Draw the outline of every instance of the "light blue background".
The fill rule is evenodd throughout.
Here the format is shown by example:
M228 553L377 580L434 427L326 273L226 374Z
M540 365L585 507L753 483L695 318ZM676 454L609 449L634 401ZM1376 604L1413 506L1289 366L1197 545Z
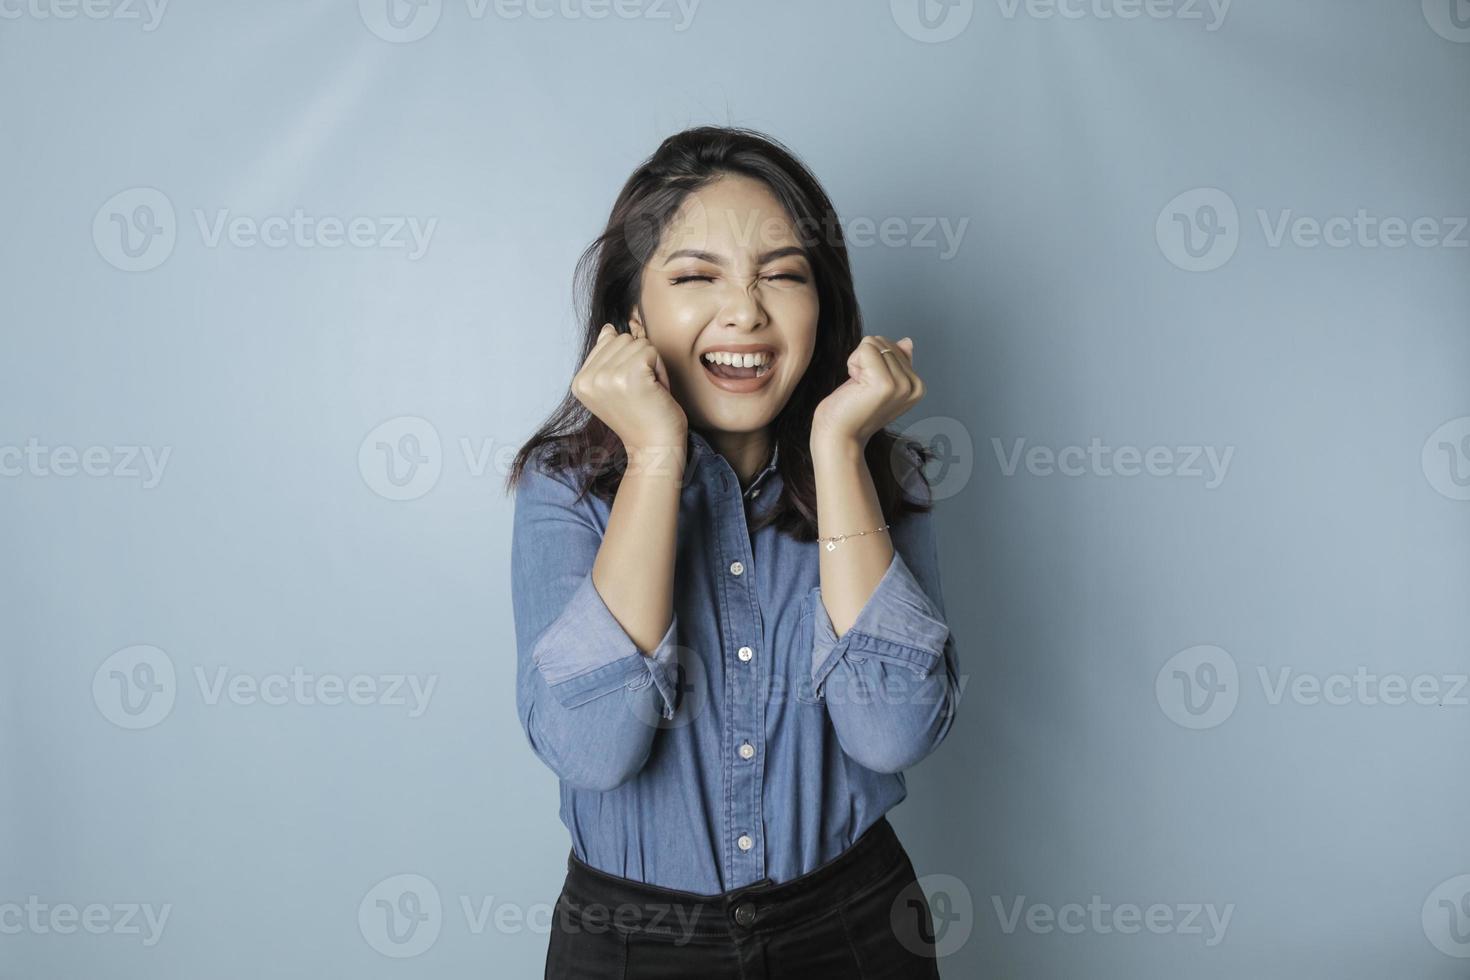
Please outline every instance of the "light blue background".
M892 818L945 913L946 978L1456 978L1470 971L1450 915L1470 875L1470 710L1455 680L1470 669L1470 490L1470 276L1470 248L1271 243L1281 214L1449 219L1470 213L1470 39L1445 2L1235 2L1219 21L1203 3L1122 20L1123 0L1052 9L990 0L929 9L925 30L912 3L700 3L692 14L631 2L606 18L509 16L431 0L397 37L374 2L177 3L143 18L54 18L56 0L7 1L0 23L0 269L0 464L0 668L0 978L540 977L547 929L518 923L558 894L568 847L552 775L533 758L514 715L504 459L554 404L574 370L570 270L629 171L671 131L704 122L748 124L784 139L814 167L848 223L899 219L894 235L851 252L869 331L914 338L931 394L910 420L953 438L939 522L945 590L966 683L956 728L940 752L909 773L910 798ZM391 247L210 244L194 217L291 215L436 221L425 255ZM1090 902L1232 907L1222 942L1203 933L1004 927L1012 908ZM210 697L218 675L259 680L298 669L339 682L407 674L435 683L425 708ZM1055 452L1094 440L1185 463L1189 446L1232 452L1223 480L1004 466L1017 440ZM1321 680L1355 673L1431 678L1444 704L1321 703L1272 692L1283 670ZM443 906L409 945L375 932L376 895L403 892L403 873L425 878ZM108 905L103 934L44 932L3 910L32 896L49 905ZM15 461L32 439L39 448L106 446L91 475ZM146 224L161 193L177 229L128 260L114 218ZM116 928L123 903L171 907L157 944ZM118 697L141 657L159 690L135 730ZM1224 686L1205 714L1190 714L1178 676L1199 680L1201 655ZM128 474L113 446L170 452L157 485ZM913 242L925 220L965 227L957 253ZM400 489L376 445L414 450L426 461ZM1211 247L1193 272L1174 214Z

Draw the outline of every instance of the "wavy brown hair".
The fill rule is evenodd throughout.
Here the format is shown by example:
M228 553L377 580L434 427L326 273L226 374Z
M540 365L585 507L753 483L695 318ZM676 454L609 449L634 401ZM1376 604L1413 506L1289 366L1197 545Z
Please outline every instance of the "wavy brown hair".
M603 232L586 248L576 266L575 281L583 316L580 366L592 351L603 323L612 323L620 334L630 332L628 317L639 301L643 266L654 254L666 228L688 194L730 173L762 181L789 213L812 268L819 299L819 316L812 362L771 426L783 488L779 501L752 524L751 530L771 523L800 540L816 539L816 490L809 444L811 422L818 403L849 378L845 363L864 333L846 248L836 211L814 175L784 146L769 136L740 127L697 127L669 136L630 176L617 197ZM507 480L507 491L514 488L533 459L550 470L572 473L581 493L612 500L628 461L619 437L575 398L569 388L558 406L516 455ZM930 457L928 448L884 430L873 435L866 446L866 457L886 522L905 512L929 510L928 500L903 491L906 481L916 476L928 490L923 467Z

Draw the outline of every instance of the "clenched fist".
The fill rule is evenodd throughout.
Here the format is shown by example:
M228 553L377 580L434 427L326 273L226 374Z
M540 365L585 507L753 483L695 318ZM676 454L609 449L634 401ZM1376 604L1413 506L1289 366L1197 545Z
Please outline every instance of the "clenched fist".
M846 443L865 445L871 436L913 407L925 395L925 385L913 367L913 340L906 337L894 343L881 336L864 336L846 363L850 377L821 402L815 410L811 433L813 449Z
M605 324L585 362L572 381L571 392L588 410L617 434L628 452L684 446L688 429L687 416L670 391L667 372L653 344L647 338L619 332L610 324Z

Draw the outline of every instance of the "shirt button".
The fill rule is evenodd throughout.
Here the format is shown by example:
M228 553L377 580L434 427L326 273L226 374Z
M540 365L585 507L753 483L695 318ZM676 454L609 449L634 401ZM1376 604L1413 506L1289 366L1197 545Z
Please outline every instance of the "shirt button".
M738 659L743 662L749 662L753 657L753 650L748 646L742 646L737 652Z
M748 835L741 835L737 840L737 846L743 851L750 851L754 844L753 839Z
M751 759L755 754L755 748L750 742L745 742L740 745L738 752L742 759Z
M756 488L751 491L750 496L753 498L758 497L760 493L760 488Z
M743 563L739 561L735 561L729 566L729 570L732 575L737 576L742 575L745 569Z

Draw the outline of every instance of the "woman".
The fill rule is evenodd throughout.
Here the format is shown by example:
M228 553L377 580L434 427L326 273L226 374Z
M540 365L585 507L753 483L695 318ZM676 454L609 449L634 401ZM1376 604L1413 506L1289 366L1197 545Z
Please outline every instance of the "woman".
M561 817L573 839L566 881L556 906L546 968L547 978L936 977L931 919L911 863L883 814L906 796L902 771L934 751L952 726L957 665L941 598L922 449L884 430L923 396L911 341L863 335L846 252L831 202L809 171L777 142L746 130L701 127L672 136L631 175L578 272L591 291L581 365L561 406L517 455L509 480L517 489L512 555L520 718L534 752L561 778Z

